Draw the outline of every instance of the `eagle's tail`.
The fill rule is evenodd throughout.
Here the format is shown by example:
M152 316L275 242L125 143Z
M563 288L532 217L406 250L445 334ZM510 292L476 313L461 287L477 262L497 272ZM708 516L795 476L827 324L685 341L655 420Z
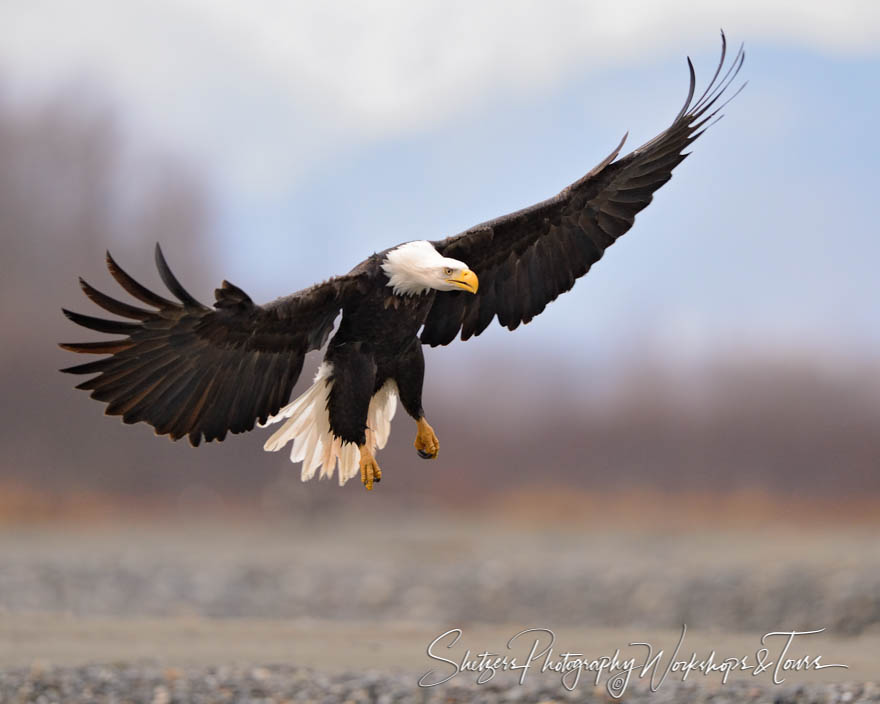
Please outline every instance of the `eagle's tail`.
M327 403L332 383L332 364L324 362L319 367L312 386L292 402L266 421L262 427L276 423L286 421L264 444L264 451L277 451L292 441L291 462L303 462L301 477L304 482L313 478L318 470L320 478L331 477L338 461L338 479L340 486L359 473L359 449L354 443L345 443L331 432ZM367 422L367 443L373 451L384 448L390 434L390 426L397 407L397 383L390 378L372 397L369 407Z

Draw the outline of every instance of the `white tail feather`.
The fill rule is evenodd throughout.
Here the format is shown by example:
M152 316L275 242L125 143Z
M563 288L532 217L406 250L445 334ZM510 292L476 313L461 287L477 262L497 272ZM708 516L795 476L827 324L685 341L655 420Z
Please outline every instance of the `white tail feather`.
M327 404L332 383L332 365L324 361L318 369L312 386L296 399L267 420L261 427L284 421L281 427L264 443L264 451L277 451L283 448L288 442L292 443L290 458L292 462L302 462L301 479L305 481L312 479L320 468L319 478L331 477L338 464L338 479L340 486L359 473L359 452L355 443L345 443L331 432ZM385 447L390 434L391 422L396 411L398 390L395 380L388 379L370 401L367 420L367 443L373 452Z

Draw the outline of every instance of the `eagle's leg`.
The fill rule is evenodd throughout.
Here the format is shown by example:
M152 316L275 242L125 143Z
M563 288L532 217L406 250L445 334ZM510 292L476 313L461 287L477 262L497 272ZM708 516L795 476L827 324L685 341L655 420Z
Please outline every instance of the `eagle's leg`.
M437 457L439 450L439 442L433 429L427 422L422 404L422 391L425 367L421 343L418 338L414 338L413 342L401 356L398 361L398 367L396 379L401 402L408 414L417 421L417 433L414 445L420 457L424 459L433 459Z
M360 466L361 480L367 490L372 490L374 482L381 482L381 470L375 459L370 448L370 442L359 446L360 456Z
M359 467L363 484L367 490L372 490L373 484L381 479L381 472L372 452L373 440L367 428L367 419L370 400L374 390L377 367L370 347L367 343L357 342L334 345L332 341L325 359L333 364L332 385L328 399L328 410L331 432L345 443L353 443L359 448L360 456Z
M433 459L437 457L439 452L439 442L433 429L423 416L417 420L417 433L414 445L420 457L424 459Z

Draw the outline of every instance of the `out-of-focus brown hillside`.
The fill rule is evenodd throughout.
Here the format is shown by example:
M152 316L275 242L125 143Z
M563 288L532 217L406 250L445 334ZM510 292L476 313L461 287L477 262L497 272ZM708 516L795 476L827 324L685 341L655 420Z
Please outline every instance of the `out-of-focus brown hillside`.
M818 351L800 350L795 357L748 348L685 370L663 365L649 347L627 357L631 362L599 366L551 356L563 340L554 340L543 358L506 348L491 363L483 353L451 375L439 352L430 356L425 399L443 448L438 462L422 462L411 449L413 426L401 411L388 448L379 456L387 474L379 492L417 502L474 503L525 490L573 490L754 491L806 497L880 495L880 366L872 349L832 358ZM101 263L108 246L133 275L153 285L158 280L151 268L153 242L164 242L175 269L193 292L207 299L220 265L211 258L210 200L194 172L166 155L133 155L120 122L101 103L65 95L39 105L14 103L0 95L0 241L3 253L0 301L4 345L0 349L0 377L4 401L0 410L0 480L17 492L84 497L137 497L142 503L187 502L317 507L361 497L363 490L353 483L340 492L328 482L300 485L284 454L262 453L263 431L196 450L153 436L150 428L124 426L115 418L103 418L101 406L71 388L77 381L56 371L76 361L54 343L83 339L84 333L61 317L60 306L93 312L75 284L80 274L105 291L114 288ZM461 394L468 397L468 410L461 411ZM600 380L602 393L590 392Z

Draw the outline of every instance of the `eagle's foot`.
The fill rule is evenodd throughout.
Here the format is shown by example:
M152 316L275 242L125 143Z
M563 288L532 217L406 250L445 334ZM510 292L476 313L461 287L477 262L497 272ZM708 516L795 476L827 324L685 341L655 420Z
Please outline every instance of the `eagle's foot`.
M372 453L366 444L359 447L360 455L360 464L361 481L369 492L373 487L373 483L381 481L382 472Z
M439 452L439 441L432 428L427 422L423 416L418 421L417 435L413 445L422 459L433 459L437 457Z

